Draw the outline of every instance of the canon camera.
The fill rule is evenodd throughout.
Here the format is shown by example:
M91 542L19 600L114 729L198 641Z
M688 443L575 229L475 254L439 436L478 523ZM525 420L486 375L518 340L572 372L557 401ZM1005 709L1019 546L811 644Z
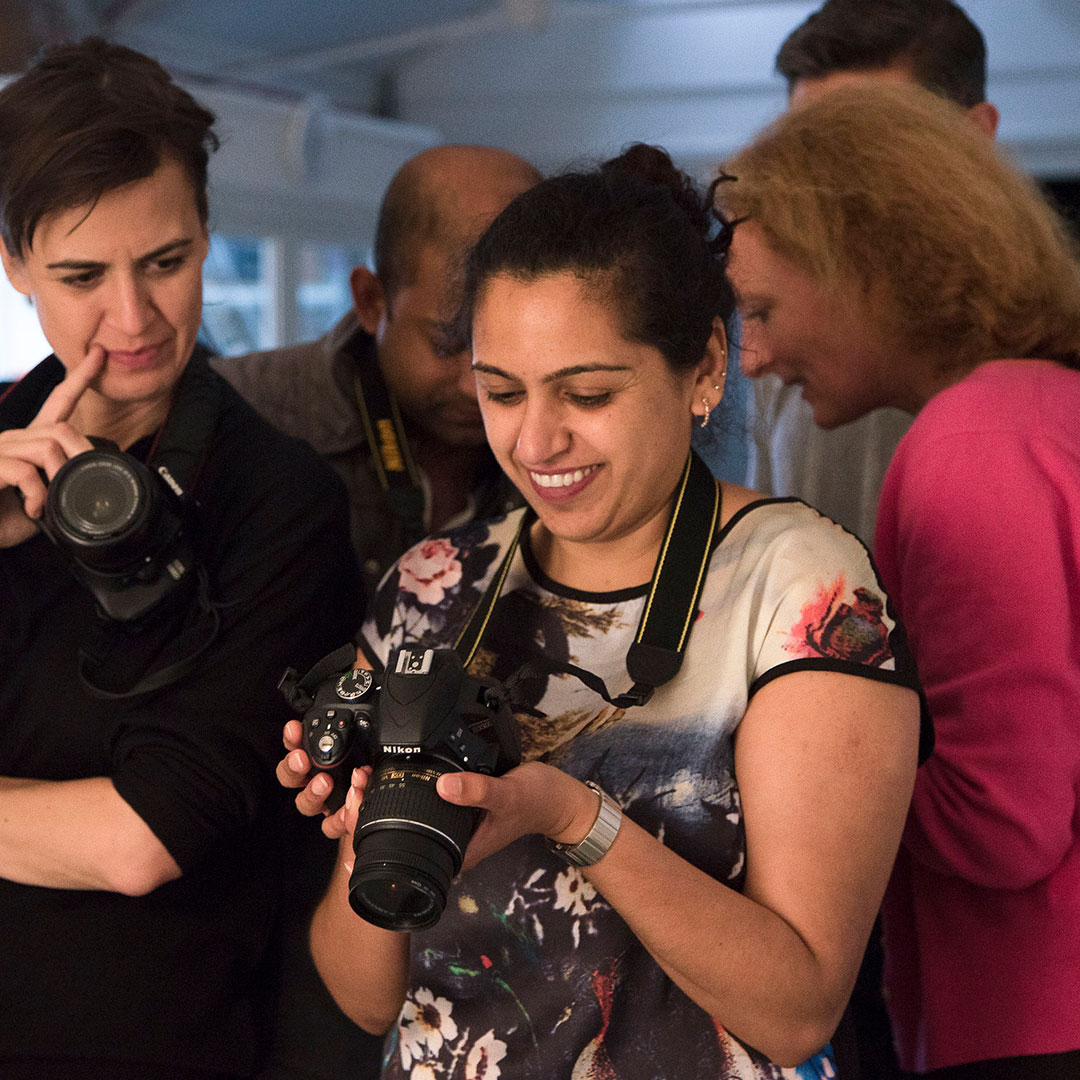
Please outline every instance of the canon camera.
M466 847L478 821L479 810L445 802L436 791L437 778L450 771L473 771L498 776L521 762L520 733L503 686L495 680L467 675L455 650L401 648L377 683L368 670L337 671L309 693L291 668L282 680L281 688L292 705L303 713L303 745L314 767L332 774L335 786L327 804L332 811L342 805L353 767L373 765L354 836L355 861L349 885L349 901L356 913L374 925L393 930L417 930L433 925L443 913L451 880L460 869Z
M159 475L106 439L93 439L95 448L77 455L64 464L49 484L41 529L68 558L76 575L90 589L103 616L127 624L143 617L179 588L195 563L185 537L184 510L179 494L170 487L168 472Z

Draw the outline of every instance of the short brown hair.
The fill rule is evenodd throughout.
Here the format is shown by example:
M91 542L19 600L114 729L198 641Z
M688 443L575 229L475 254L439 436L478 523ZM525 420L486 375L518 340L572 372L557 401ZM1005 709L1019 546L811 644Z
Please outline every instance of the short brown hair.
M166 157L177 160L191 181L200 219L207 223L207 168L209 153L219 145L212 129L215 117L179 87L156 61L136 51L93 37L81 42L49 48L29 70L0 91L0 234L9 252L18 256L31 246L36 227L46 214L95 202L105 192L151 175Z
M718 197L725 213L756 222L772 250L815 278L829 293L858 300L879 329L917 353L941 357L941 370L967 369L994 358L1045 358L1080 367L1080 256L1064 222L1047 203L1032 180L1011 165L955 105L911 84L871 82L855 87L840 87L783 115L722 168L737 179L719 186Z
M783 42L776 59L776 70L786 78L789 94L798 80L820 78L842 71L864 71L903 65L922 86L968 109L985 100L986 50L983 35L963 10L951 0L828 0L812 14Z

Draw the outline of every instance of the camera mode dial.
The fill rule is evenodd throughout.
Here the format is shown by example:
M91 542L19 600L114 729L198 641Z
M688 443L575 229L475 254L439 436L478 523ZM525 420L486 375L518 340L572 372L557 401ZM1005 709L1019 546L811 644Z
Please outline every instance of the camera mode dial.
M363 697L371 689L373 681L371 673L364 669L354 669L339 678L336 685L336 692L342 700L353 701Z

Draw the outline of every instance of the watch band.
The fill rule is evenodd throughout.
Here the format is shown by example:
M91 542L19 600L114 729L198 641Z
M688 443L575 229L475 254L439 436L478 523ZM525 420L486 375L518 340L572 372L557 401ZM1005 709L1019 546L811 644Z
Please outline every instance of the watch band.
M586 785L598 795L599 805L597 816L585 837L576 844L560 843L551 840L547 841L553 851L572 865L582 867L594 865L605 855L610 848L619 830L623 816L620 808L616 802L593 781L585 781Z

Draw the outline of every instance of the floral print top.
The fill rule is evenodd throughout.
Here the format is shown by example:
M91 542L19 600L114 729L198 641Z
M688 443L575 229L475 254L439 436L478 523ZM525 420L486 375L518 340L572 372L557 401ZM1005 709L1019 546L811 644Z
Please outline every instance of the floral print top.
M761 500L741 510L718 536L681 671L643 707L615 710L571 675L555 675L519 684L532 693L519 714L526 759L542 759L609 792L632 819L696 866L737 890L743 885L746 851L739 793L733 770L733 736L750 698L762 684L788 671L819 667L915 686L916 674L869 557L859 541L817 512L794 500ZM671 982L617 914L578 871L556 857L540 837L528 835L458 878L439 924L411 936L410 988L396 1027L387 1038L383 1077L434 1080L620 1080L834 1077L829 1047L797 1068L780 1068L727 1032ZM471 670L505 679L536 654L576 664L601 676L613 696L630 688L624 659L640 618L647 587L596 595L566 588L544 577L524 537ZM381 664L403 642L430 648L450 646L494 573L518 526L520 511L494 522L478 523L423 541L404 555L382 584L363 633L364 648Z

